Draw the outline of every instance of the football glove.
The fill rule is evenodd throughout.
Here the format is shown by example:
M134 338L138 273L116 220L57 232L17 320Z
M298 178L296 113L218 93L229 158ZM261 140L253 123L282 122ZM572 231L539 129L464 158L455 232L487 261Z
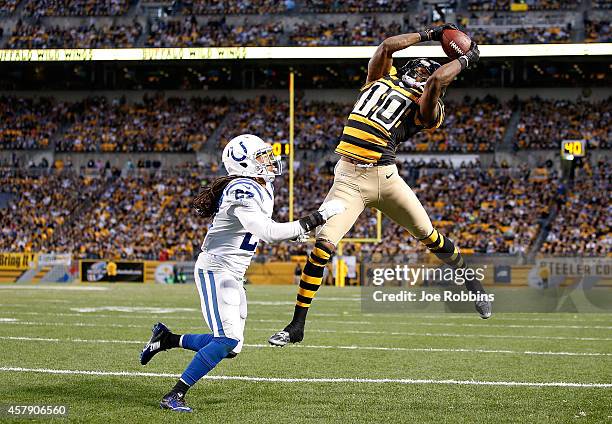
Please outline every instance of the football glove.
M440 41L442 36L443 31L447 29L453 29L458 30L458 27L454 24L447 24L442 25L429 29L419 32L421 38L421 42L428 41Z
M326 221L333 216L343 212L345 209L344 203L338 199L334 199L322 204L318 210L321 214L324 220Z
M478 62L480 57L480 53L478 47L476 43L472 41L469 51L465 54L459 57L458 59L461 65L462 70L472 67Z
M308 242L310 238L308 234L301 234L296 237L296 238L289 240L290 242L299 243L304 243Z

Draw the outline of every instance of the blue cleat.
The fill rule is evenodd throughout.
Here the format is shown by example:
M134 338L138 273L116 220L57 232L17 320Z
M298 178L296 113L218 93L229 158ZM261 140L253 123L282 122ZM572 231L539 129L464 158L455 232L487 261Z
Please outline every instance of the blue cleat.
M156 354L167 349L161 347L163 337L164 339L165 335L170 333L170 331L163 323L159 322L153 326L152 331L152 335L150 339L143 349L140 355L140 363L145 366Z
M160 409L166 409L177 412L191 413L193 411L192 408L188 407L185 402L183 393L170 392L161 399L160 404Z

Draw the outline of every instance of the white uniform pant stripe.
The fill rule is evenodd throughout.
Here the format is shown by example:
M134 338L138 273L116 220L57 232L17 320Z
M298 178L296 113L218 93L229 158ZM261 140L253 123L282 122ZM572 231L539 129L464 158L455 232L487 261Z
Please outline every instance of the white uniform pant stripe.
M204 270L200 268L196 268L196 278L201 304L202 313L209 327L212 331L214 337L219 337L218 326L212 308L212 301L211 288L206 279Z

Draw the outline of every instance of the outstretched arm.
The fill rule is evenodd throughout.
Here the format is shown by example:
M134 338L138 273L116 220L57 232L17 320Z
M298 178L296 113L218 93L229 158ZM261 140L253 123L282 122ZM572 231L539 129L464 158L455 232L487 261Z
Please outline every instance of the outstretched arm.
M477 62L479 58L479 51L476 43L472 42L470 50L464 55L442 66L438 69L428 78L419 104L421 116L425 125L428 126L437 120L440 112L438 106L438 101L450 84L462 70L471 66Z
M368 67L368 72L367 83L374 81L389 73L393 62L392 55L396 52L409 47L421 41L421 35L418 33L408 33L387 38L379 45L369 62Z
M431 41L439 41L442 33L444 29L458 29L454 24L445 24L440 26L429 29L416 33L409 33L390 37L385 39L378 47L373 56L370 60L368 66L368 72L367 83L374 81L389 73L393 62L392 55L396 52L407 48L420 42Z
M235 208L234 214L239 220L245 229L263 241L268 243L277 242L295 239L299 236L309 232L318 226L324 224L330 217L344 211L344 205L338 201L333 200L322 205L319 210L295 221L279 223L267 217L259 208L246 206L239 206Z

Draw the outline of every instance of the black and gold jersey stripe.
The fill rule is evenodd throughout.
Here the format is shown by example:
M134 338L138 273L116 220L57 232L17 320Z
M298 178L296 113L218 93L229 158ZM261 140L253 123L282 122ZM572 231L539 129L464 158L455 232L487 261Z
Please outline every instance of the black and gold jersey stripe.
M418 103L422 93L422 89L410 87L404 84L395 76L386 76L367 84L360 90L360 96L353 109L344 128L336 153L364 162L386 165L395 163L395 156L398 145L420 131L437 129L444 121L444 105L440 99L438 107L438 116L434 124L428 126L423 124L420 116Z

